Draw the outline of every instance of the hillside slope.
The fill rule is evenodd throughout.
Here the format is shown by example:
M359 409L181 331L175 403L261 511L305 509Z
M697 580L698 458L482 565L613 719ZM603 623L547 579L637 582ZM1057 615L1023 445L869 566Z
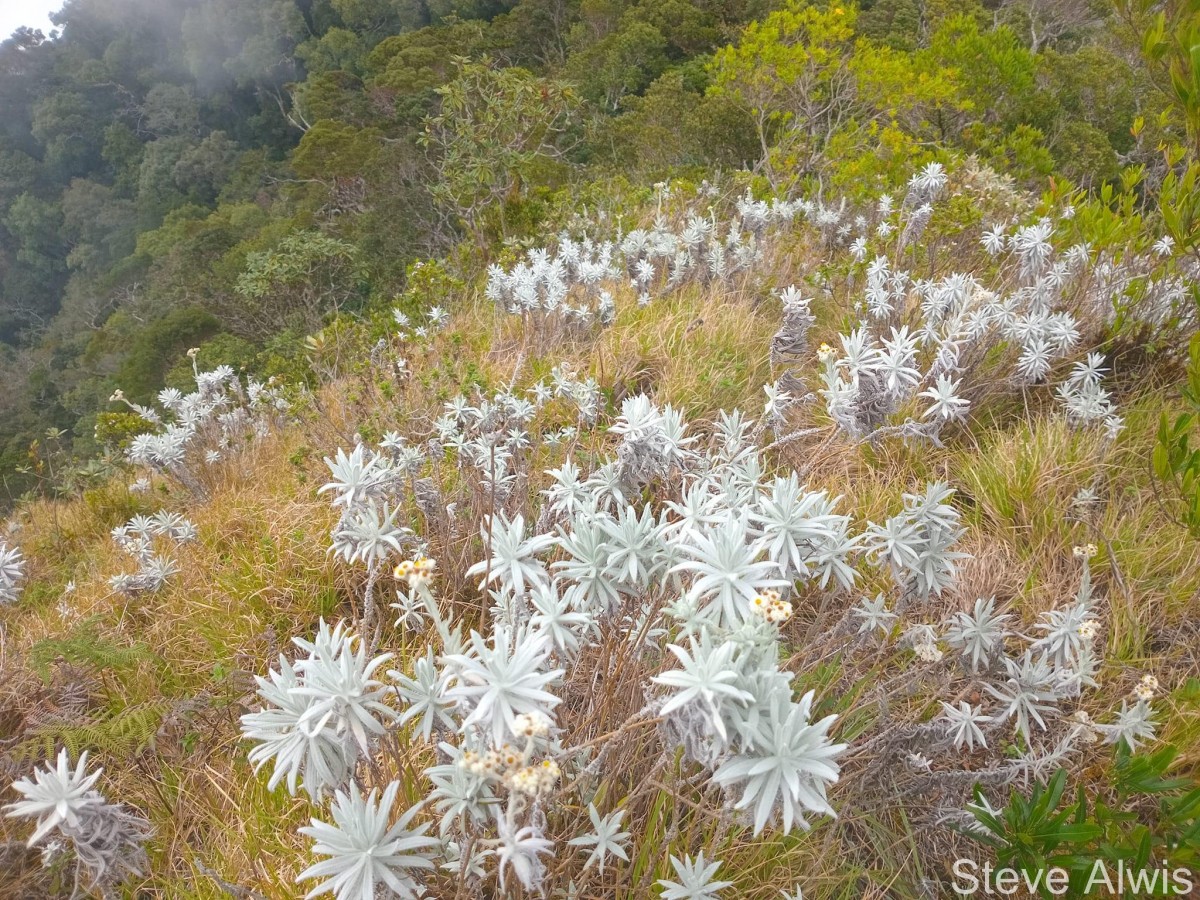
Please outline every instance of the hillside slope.
M853 203L777 197L756 201L739 181L664 185L635 216L577 223L481 272L478 259L423 263L393 317L338 324L309 346L333 378L315 390L195 368L195 394L164 393L124 447L130 469L73 499L29 502L15 514L4 541L24 554L10 604L0 608L0 783L24 778L61 749L105 770L94 787L147 822L144 861L136 828L101 875L77 835L52 854L24 846L35 816L0 819L5 897L67 896L77 879L140 897L297 897L320 884L308 821L369 821L349 800L376 788L416 858L364 867L399 895L421 883L429 896L680 897L925 897L948 891L955 859L996 860L996 850L969 837L974 786L996 810L1061 771L1090 801L1079 830L1042 852L1132 858L1144 838L1154 860L1186 867L1196 846L1189 800L1197 761L1200 546L1180 525L1148 465L1160 412L1177 410L1181 344L1194 329L1195 257L1154 252L1154 234L1097 250L1079 242L1097 208L1031 197L971 161L949 172L929 165L898 196ZM1184 780L1134 790L1130 759ZM339 898L372 896L366 875L330 890Z

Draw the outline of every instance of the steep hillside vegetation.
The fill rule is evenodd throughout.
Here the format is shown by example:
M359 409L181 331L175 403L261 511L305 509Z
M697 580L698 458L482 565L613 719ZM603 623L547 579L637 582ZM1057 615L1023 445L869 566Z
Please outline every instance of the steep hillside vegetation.
M13 190L0 243L12 389L3 398L14 506L0 537L0 891L4 896L253 897L931 897L964 885L955 860L1068 873L1067 896L1084 896L1095 865L1152 868L1178 888L1198 853L1200 459L1192 453L1200 393L1197 69L1187 52L1200 20L1185 4L846 4L520 4L510 7L377 3L76 2L64 9L59 38L17 35L0 79L29 115L7 125ZM188 180L212 151L228 165L200 187ZM74 125L49 127L75 92Z
M561 225L565 211L613 204L614 176L631 188L747 167L778 191L832 192L857 199L899 187L920 165L972 155L1038 193L1053 181L1058 189L1129 190L1139 206L1150 202L1175 159L1162 157L1165 145L1192 146L1186 1L1125 0L1116 8L1089 0L879 0L861 5L789 6L759 0L446 2L391 0L68 0L55 39L20 31L0 49L0 379L0 496L6 506L29 490L48 495L79 486L79 467L108 447L107 399L116 387L143 403L164 386L187 387L181 354L195 345L201 362L314 383L323 373L304 352L304 339L338 313L384 314L408 285L408 266L468 241L490 258L507 241L524 242ZM103 474L95 462L82 478Z

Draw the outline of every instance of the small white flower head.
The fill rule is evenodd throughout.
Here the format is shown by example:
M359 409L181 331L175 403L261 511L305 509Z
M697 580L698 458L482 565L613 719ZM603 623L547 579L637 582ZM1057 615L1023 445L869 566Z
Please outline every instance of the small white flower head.
M420 591L428 590L436 572L436 560L423 556L419 556L414 559L407 559L400 562L393 571L394 578L398 581L406 581L410 588Z
M510 788L515 792L524 794L531 797L536 797L540 793L541 783L536 767L526 766L509 773L507 781Z
M751 600L750 609L752 614L771 624L782 625L790 619L793 613L793 608L791 603L782 599L778 591L768 589L757 595Z
M1140 680L1133 690L1133 694L1136 699L1147 702L1154 699L1159 689L1159 680L1152 674L1146 673Z
M1093 619L1087 619L1080 623L1077 629L1078 636L1085 641L1093 641L1099 633L1099 625L1097 621Z
M551 719L544 713L539 710L535 710L528 713L521 714L515 717L513 724L513 730L516 737L535 738L543 738L548 736L552 723Z
M935 643L927 641L923 641L914 643L913 648L914 653L920 661L932 663L940 661L943 657L943 651L940 650Z
M561 769L553 759L545 759L536 764L520 765L520 755L506 757L506 753L501 753L502 762L516 761L517 765L511 767L506 777L506 782L512 791L523 794L532 798L548 794L555 788L561 776ZM510 747L510 752L515 753Z

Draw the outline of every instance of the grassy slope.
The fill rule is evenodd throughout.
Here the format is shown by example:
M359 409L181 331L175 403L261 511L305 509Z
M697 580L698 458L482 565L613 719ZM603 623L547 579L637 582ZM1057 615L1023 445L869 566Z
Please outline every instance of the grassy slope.
M0 668L0 736L18 763L1 784L55 744L88 749L106 769L105 792L145 811L154 822L153 873L138 896L218 898L222 879L273 899L300 896L293 879L310 858L296 828L313 813L307 800L265 790L266 774L252 775L238 740L237 717L252 700L251 673L261 673L293 635L310 634L319 618L349 615L362 589L361 578L324 553L334 514L314 493L325 471L320 459L356 429L418 432L469 377L489 384L530 383L563 359L594 375L614 398L641 390L684 408L693 423L737 405L756 413L770 372L766 348L778 324L779 304L754 292L719 294L691 289L643 309L620 296L618 322L597 339L562 343L537 339L477 297L461 304L449 328L411 359L414 376L386 403L371 382L347 378L322 392L321 412L219 471L212 502L201 504L167 491L135 497L117 483L73 501L35 504L23 512L20 542L31 562L31 582L19 606L0 614L4 637ZM802 469L811 486L829 488L861 524L896 510L900 494L930 478L946 478L956 487L974 557L963 569L960 589L927 611L930 622L982 595L1015 601L1027 633L1037 613L1072 595L1079 581L1070 547L1095 540L1103 549L1094 566L1109 662L1102 673L1102 689L1084 701L1095 717L1106 716L1145 671L1155 672L1168 692L1199 673L1200 547L1162 516L1146 468L1154 424L1168 391L1149 385L1118 398L1129 427L1100 462L1097 438L1073 431L1042 407L1049 389L1023 398L1032 410L997 408L990 422L950 436L946 448L848 447L828 428L803 448L783 447L771 462ZM922 875L914 837L898 808L879 809L839 788L831 796L842 818L807 835L741 843L724 858L723 874L752 873L737 896L771 897L802 873L807 896L861 896L852 879L866 867L881 896L905 895ZM182 512L198 524L201 538L176 554L183 571L161 594L131 603L113 594L105 581L126 566L107 534L131 515L164 507ZM836 698L884 683L883 661L860 664L854 682L804 644L805 630L831 614L828 602L811 597L788 628L799 682ZM638 885L667 873L661 850L666 818L654 807L636 821L634 875L611 895L638 896ZM1159 734L1184 746L1187 766L1196 763L1197 707L1176 691ZM768 279L778 285L801 279L808 248L788 246L770 261ZM1072 521L1062 515L1081 488L1093 488L1107 501L1095 522ZM411 779L423 764L414 752L400 752L379 764ZM909 717L934 713L932 692L894 698ZM88 693L86 712L53 715L73 686ZM797 414L796 426L827 425L818 407ZM421 636L391 634L385 649L420 646ZM829 310L820 312L817 341L839 327ZM24 835L11 821L0 820L0 845ZM886 588L885 577L867 577L862 593ZM844 735L868 724L850 715L841 723ZM599 451L603 433L583 436L584 446ZM30 897L38 861L27 858ZM713 823L690 818L688 829L714 828ZM59 609L65 583L78 585ZM89 674L83 666L90 656L101 668ZM803 374L815 385L815 361Z

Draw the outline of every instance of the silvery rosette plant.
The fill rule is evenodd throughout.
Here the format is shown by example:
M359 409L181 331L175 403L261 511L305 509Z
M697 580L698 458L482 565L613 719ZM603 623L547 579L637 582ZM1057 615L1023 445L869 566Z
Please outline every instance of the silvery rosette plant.
M6 604L15 603L19 597L25 576L25 560L19 547L11 546L6 541L0 540L0 604Z
M151 834L149 822L120 803L111 803L94 787L104 770L87 771L87 751L83 752L72 767L67 751L62 749L53 766L48 763L35 770L32 778L19 779L11 786L22 798L4 807L6 816L34 820L34 828L27 845L43 847L43 863L48 866L67 864L74 868L76 889L83 885L106 894L131 876L144 874L148 865L144 844Z

